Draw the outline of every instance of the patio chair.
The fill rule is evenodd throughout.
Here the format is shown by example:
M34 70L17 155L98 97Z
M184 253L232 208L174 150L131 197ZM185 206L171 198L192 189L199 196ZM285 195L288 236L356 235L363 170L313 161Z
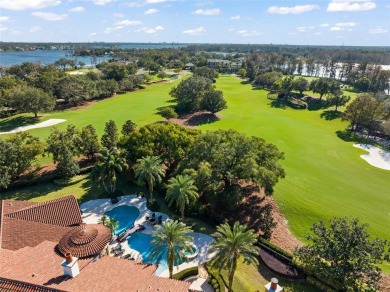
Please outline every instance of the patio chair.
M117 256L122 256L124 254L124 250L117 250L119 251L114 251L114 255Z
M157 222L160 226L162 223L162 215L158 216L158 218Z
M155 218L155 213L152 213L152 218Z

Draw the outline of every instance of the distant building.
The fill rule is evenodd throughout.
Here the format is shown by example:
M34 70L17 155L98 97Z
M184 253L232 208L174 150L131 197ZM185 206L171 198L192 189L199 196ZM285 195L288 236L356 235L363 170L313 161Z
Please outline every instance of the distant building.
M196 66L192 63L188 63L184 65L183 69L186 70L191 70Z
M211 68L212 68L222 73L235 73L241 68L242 64L242 62L238 61L237 62L233 62L229 60L219 59L208 59L207 62L208 67Z

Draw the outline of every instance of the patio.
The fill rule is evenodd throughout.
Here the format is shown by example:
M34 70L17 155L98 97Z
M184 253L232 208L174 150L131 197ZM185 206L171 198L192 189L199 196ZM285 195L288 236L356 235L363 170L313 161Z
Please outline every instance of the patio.
M153 216L153 212L156 219L156 222L160 216L162 222L167 220L171 220L169 216L164 213L150 211L147 207L147 199L139 197L135 195L127 195L118 198L120 202L113 204L110 199L102 199L92 200L84 203L79 207L83 214L82 213L83 222L89 224L97 224L102 217L109 211L117 207L126 205L136 207L141 212L134 222L134 226L139 224L145 227L145 229L139 232L146 234L151 234L154 230L154 224L151 224L150 220ZM174 268L174 274L188 268L204 264L210 260L214 256L208 254L211 242L215 241L211 236L201 233L193 232L189 234L193 237L193 243L196 247L199 253L191 261L185 262ZM136 250L130 248L127 241L120 243L120 248L115 239L110 242L108 247L109 255L112 256L116 255L123 257L133 258L135 261L142 262L142 255ZM169 277L169 273L168 269L164 269L158 268L155 273L158 276L167 278ZM113 253L112 249L120 249L120 252Z

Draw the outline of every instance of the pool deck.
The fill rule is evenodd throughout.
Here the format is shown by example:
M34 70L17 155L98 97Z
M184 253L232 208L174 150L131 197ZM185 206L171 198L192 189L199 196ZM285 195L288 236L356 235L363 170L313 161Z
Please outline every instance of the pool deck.
M102 216L107 212L117 207L125 205L135 207L139 209L140 213L133 225L142 224L146 229L140 232L147 234L151 234L154 230L154 227L146 220L146 216L151 217L153 212L147 208L147 198L139 198L135 195L120 196L120 200L117 204L112 204L110 199L99 199L86 202L80 206L80 210L83 212L82 217L85 224L97 224ZM198 253L196 257L190 261L185 262L174 268L173 272L176 273L188 268L197 266L206 263L212 259L213 255L207 254L211 243L215 241L211 236L201 233L193 232L188 234L193 237L193 244L197 247ZM123 255L129 254L137 261L142 261L142 257L139 252L129 247L128 242L126 241L120 244L120 248L124 251ZM157 276L169 278L169 273L168 269L164 269L160 266L155 273ZM157 219L161 215L163 221L170 220L170 217L164 213L158 212L154 212ZM108 248L110 250L118 245L117 241L112 241Z

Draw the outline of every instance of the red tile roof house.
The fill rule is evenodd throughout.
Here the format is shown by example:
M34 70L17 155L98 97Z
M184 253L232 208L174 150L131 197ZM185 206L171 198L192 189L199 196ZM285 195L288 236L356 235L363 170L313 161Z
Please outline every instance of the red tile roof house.
M137 263L129 260L101 255L106 245L111 239L111 235L108 229L102 225L89 225L83 224L79 206L74 195L61 198L41 203L5 200L0 200L0 291L130 291L138 292L149 291L170 292L190 291L190 283L153 276L158 266Z

